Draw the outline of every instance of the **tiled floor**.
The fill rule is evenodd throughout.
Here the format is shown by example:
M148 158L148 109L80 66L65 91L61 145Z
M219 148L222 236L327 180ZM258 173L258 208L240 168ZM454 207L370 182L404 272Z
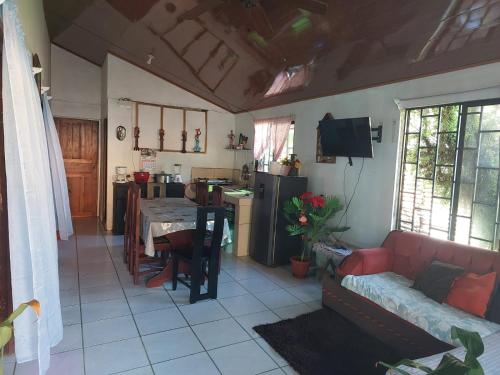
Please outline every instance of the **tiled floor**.
M60 286L65 338L52 352L50 374L72 375L117 374L139 375L154 374L230 374L295 374L288 365L251 327L292 317L320 308L321 289L318 282L312 279L296 280L286 268L267 268L247 258L242 259L224 254L219 282L219 299L200 302L192 305L188 303L188 290L182 284L173 292L169 282L160 288L148 289L141 285L135 286L123 262L122 253L122 236L112 236L102 232L95 220L80 220L75 223L76 235L70 241L60 242ZM8 361L5 374L37 374L36 362L15 365Z

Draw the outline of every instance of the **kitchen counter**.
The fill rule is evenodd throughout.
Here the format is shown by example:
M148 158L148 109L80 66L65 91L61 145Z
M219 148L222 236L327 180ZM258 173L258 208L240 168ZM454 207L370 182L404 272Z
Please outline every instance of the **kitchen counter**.
M233 246L233 251L236 256L247 256L249 253L249 245L251 225L251 215L253 196L253 190L236 186L227 186L229 187L222 186L223 194L224 203L229 203L235 205L234 231Z

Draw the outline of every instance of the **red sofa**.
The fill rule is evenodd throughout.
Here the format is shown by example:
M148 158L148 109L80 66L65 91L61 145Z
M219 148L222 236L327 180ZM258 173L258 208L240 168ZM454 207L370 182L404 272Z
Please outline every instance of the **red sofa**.
M464 268L466 272L481 274L496 271L500 276L500 253L476 248L449 241L438 240L419 233L399 231L391 231L380 248L357 250L341 264L338 270L339 275L365 275L391 271L413 280L425 268L435 259L446 263L450 263Z
M338 267L335 278L325 277L323 284L323 304L339 313L373 335L395 348L402 347L408 348L413 357L418 358L449 350L452 346L435 338L420 328L402 319L362 296L341 286L340 281L347 275L366 275L387 272L393 272L414 280L418 274L434 260L438 260L463 267L466 271L481 274L496 271L500 276L500 253L476 248L452 242L435 239L425 235L412 232L392 231L386 238L381 247L369 249L356 250Z

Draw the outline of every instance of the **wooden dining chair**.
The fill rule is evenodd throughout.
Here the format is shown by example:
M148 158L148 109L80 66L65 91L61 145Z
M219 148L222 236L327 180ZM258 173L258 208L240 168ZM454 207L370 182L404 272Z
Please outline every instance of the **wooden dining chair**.
M223 190L221 186L213 186L212 195L212 206L216 206L218 207L223 206L224 202L223 197Z
M205 182L201 181L197 181L196 184L196 200L195 198L196 203L197 203L202 206L207 206L208 204L209 199L208 184Z
M163 265L165 258L164 256L160 257L156 256L152 257L146 255L144 242L140 235L141 220L140 213L140 202L141 196L140 187L135 183L132 188L132 208L131 217L132 215L131 229L129 234L130 240L130 248L128 256L129 271L133 276L134 284L138 284L139 278L147 274L160 271ZM168 241L165 237L154 238L154 248L155 252L166 252L170 250L170 245ZM143 266L147 269L141 269L141 266Z
M124 226L124 252L123 254L125 263L128 263L129 252L131 247L130 238L131 227L132 219L132 211L133 207L132 200L133 193L132 189L132 185L135 182L128 182L127 199L127 203L125 216L124 221L125 225Z
M184 231L181 237L179 234L172 236L167 235L171 244L173 266L172 285L174 291L177 287L177 282L180 282L190 288L190 303L194 303L201 300L217 298L218 275L220 266L220 257L224 223L225 211L224 207L197 207L197 213L196 230ZM179 264L182 260L190 265L190 283L179 277ZM208 280L208 288L206 293L200 293L201 286L206 277ZM214 219L213 231L207 231L207 221Z

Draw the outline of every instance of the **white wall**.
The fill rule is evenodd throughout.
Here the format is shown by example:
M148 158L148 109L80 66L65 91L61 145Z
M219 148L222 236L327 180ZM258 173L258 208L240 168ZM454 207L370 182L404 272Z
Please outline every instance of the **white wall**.
M52 79L50 95L52 96L51 106L54 116L62 117L97 120L101 120L101 68L55 45L51 45L51 53Z
M394 98L416 98L484 88L500 84L500 62L469 69L337 95L314 99L236 115L236 133L242 132L253 136L253 119L292 114L296 115L295 140L295 151L303 162L302 174L309 178L309 189L317 193L337 195L343 199L343 173L347 158L338 158L336 164L315 164L316 136L316 127L326 112L330 112L337 118L371 116L373 127L383 122L383 144L374 143L374 159L367 159L356 194L349 210L348 224L353 228L344 234L343 239L356 246L379 246L391 227L396 175L399 154L398 143L400 130L399 121L400 114L394 102ZM347 169L346 194L350 197L361 165L361 159L354 159L354 166ZM242 164L243 160L237 160L236 165Z
M26 48L33 54L37 54L43 67L42 80L42 85L46 86L50 86L51 80L51 61L50 40L46 24L43 6L43 1L39 0L15 0L18 12L18 16L22 25L25 37Z
M108 134L108 177L107 200L107 230L111 229L112 223L112 179L116 166L127 166L130 173L139 169L139 152L133 152L133 138L134 112L131 105L120 105L117 99L125 97L138 101L160 104L208 109L208 146L206 154L183 154L176 152L164 152L158 153L158 169L172 172L172 165L176 163L182 164L182 174L184 181L189 181L192 167L209 167L232 168L234 164L234 152L223 149L228 142L227 134L235 128L235 116L228 112L178 87L112 55L108 54L107 59L107 98ZM127 135L124 141L117 140L115 134L118 125L124 126L127 130Z

